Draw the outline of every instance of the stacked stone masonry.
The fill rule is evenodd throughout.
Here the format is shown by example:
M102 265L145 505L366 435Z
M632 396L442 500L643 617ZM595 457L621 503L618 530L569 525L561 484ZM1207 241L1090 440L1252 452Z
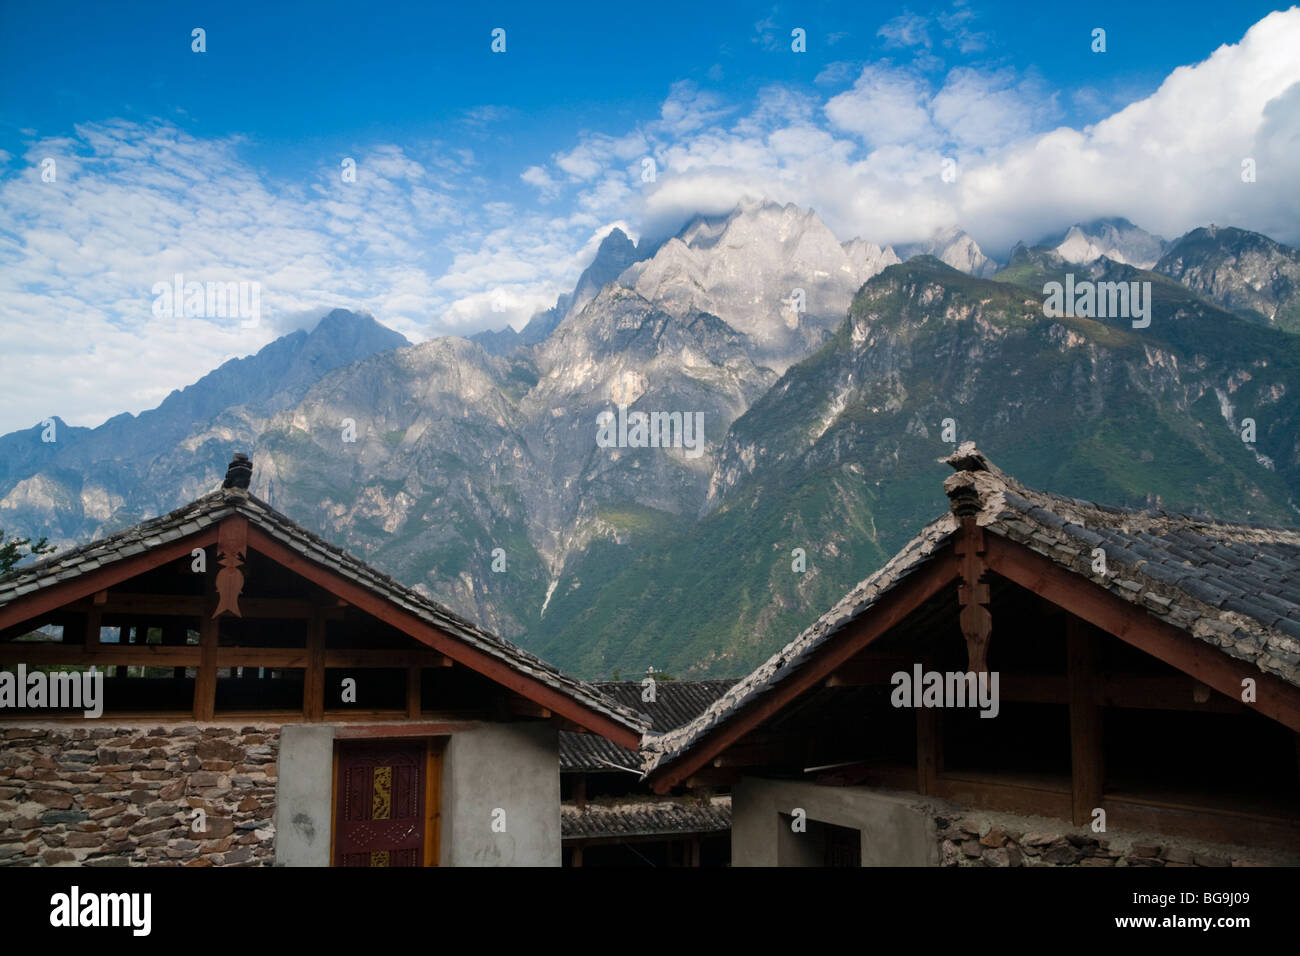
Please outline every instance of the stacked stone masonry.
M975 818L956 820L935 816L942 867L963 866L1013 867L1022 866L1155 867L1199 866L1204 867L1251 866L1259 864L1229 852L1205 852L1166 844L1131 842L1125 846L1099 835L1075 830L1026 831L1009 829Z
M0 866L77 864L94 866L227 865L271 865L274 857L274 812L279 734L278 726L176 724L166 725L77 726L53 723L23 727L0 727Z

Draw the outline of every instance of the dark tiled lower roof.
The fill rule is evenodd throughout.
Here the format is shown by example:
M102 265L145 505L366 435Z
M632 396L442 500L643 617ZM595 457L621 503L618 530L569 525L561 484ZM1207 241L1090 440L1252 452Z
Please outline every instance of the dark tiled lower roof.
M1228 655L1248 662L1294 685L1300 686L1300 531L1233 524L1174 514L1125 510L1029 489L997 469L969 442L944 461L958 470L944 482L949 495L973 492L978 500L977 522L986 532L1021 544ZM826 642L931 558L951 538L959 524L950 512L928 525L883 567L862 582L818 620L684 727L649 735L643 743L643 769L647 774L681 756L710 731L794 673ZM1108 570L1104 578L1092 572L1093 549L1104 551Z
M142 523L105 538L15 570L0 580L0 608L45 588L196 533L236 513L244 517L256 528L314 563L348 579L456 639L567 696L586 707L639 734L645 731L650 723L636 711L611 700L593 686L566 675L544 661L468 621L307 530L246 491L232 488L214 491L166 515Z
M597 682L593 685L602 693L630 709L640 711L651 719L653 733L670 730L696 717L728 689L736 681L726 679L691 681L655 681L655 701L642 701L645 689L640 681ZM598 735L563 731L559 735L559 758L562 772L617 772L618 767L639 772L641 756Z
M592 684L601 692L627 707L645 714L652 720L652 731L659 732L674 728L694 718L711 704L736 682L736 678L701 680L655 680L653 700L644 700L648 689L643 684L643 680L598 682Z
M583 810L566 803L561 808L562 838L566 840L615 837L664 836L698 833L726 832L731 826L731 796L716 796L704 804L693 798L624 798L612 803L589 803Z

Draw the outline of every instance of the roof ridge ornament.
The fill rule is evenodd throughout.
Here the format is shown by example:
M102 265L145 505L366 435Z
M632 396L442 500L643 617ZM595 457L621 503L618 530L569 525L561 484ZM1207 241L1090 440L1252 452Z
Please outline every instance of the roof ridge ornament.
M967 440L961 443L952 454L939 460L959 472L996 471L987 458L977 447L975 442Z
M252 463L250 458L246 453L238 452L232 458L222 485L222 490L229 489L242 490L246 492L249 488L252 474Z
M938 460L954 469L954 473L944 480L944 490L949 499L951 512L960 518L977 516L988 507L997 507L1001 494L1009 488L1015 488L1016 484L981 452L974 441L964 441L951 454Z

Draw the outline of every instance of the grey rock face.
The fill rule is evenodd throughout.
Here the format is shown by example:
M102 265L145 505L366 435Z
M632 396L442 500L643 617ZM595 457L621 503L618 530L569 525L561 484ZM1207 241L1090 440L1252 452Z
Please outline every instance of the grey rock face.
M750 200L723 218L697 218L661 247L652 258L634 265L621 275L618 281L668 312L681 317L702 311L717 316L745 337L752 360L781 371L813 351L841 321L853 294L872 276L897 259L893 252L859 240L842 245L813 211Z
M1300 332L1300 252L1259 234L1240 229L1209 226L1193 230L1177 240L1155 266L1155 271L1171 276L1189 288L1243 316L1293 332Z

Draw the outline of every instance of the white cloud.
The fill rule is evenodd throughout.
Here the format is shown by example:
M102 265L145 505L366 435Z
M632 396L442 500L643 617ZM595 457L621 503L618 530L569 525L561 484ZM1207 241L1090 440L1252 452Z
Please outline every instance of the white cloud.
M831 98L825 107L826 115L838 129L857 135L871 148L905 142L930 142L936 135L929 109L930 93L925 79L907 70L893 68L883 63L863 68L851 90Z
M879 28L877 35L885 39L887 47L907 47L918 46L929 48L931 44L928 29L930 22L928 18L909 13L904 13L895 17Z
M240 139L201 139L169 124L115 120L79 126L71 137L38 139L33 133L0 182L0 375L21 384L6 400L0 432L57 414L76 424L94 424L122 410L140 411L232 356L246 354L333 306L364 310L412 338L522 324L569 288L612 223L654 238L673 231L692 215L724 213L746 196L814 207L838 235L895 244L923 238L939 228L960 224L994 255L1080 219L1119 214L1170 238L1209 221L1257 230L1295 245L1300 239L1300 8L1273 14L1199 63L1175 70L1155 92L1116 110L1096 92L1080 92L1104 119L1080 129L1055 128L1058 95L1030 73L964 67L936 75L924 64L828 65L812 89L768 84L745 104L685 81L669 88L658 114L625 130L588 132L554 156L520 155L509 182L487 180L464 143L376 144L356 151L357 181L343 183L336 156L305 181L276 181L247 159ZM155 319L152 286L180 272L188 279L260 282L264 322L245 330L236 319ZM968 9L957 4L926 27L935 50L978 41ZM492 107L465 118L469 125L495 123L504 115ZM889 36L917 40L916 24L893 22ZM42 182L40 163L48 155L57 161L57 182ZM958 160L957 182L939 178L944 157ZM1257 183L1241 182L1242 159L1256 162ZM646 156L656 163L653 182L641 177Z
M531 185L537 187L543 198L549 200L559 193L560 183L551 176L543 167L534 165L527 168L520 178Z

